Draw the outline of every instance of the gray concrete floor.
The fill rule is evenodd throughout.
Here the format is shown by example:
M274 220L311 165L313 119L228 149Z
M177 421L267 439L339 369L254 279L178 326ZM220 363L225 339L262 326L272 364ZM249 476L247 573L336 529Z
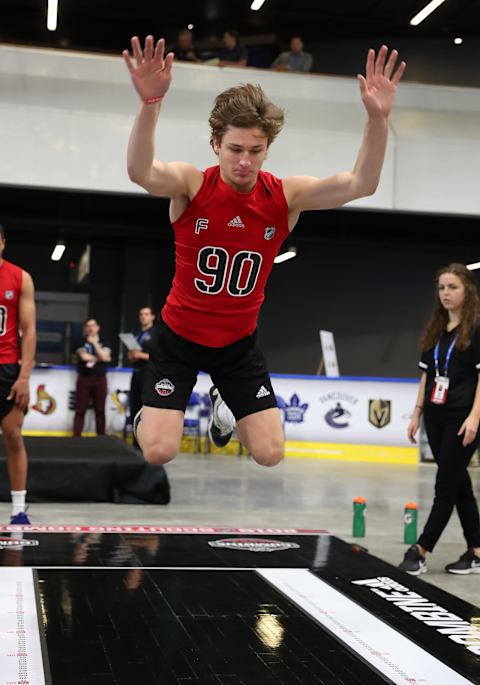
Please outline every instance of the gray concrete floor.
M63 504L32 504L29 513L35 524L124 524L233 526L323 528L346 541L356 541L376 556L396 565L401 561L406 547L403 542L403 512L405 503L412 500L419 505L419 533L426 518L432 500L435 467L432 463L410 466L345 462L289 458L273 469L262 468L246 457L182 454L165 467L171 483L172 501L167 506L69 503ZM444 572L445 563L456 560L466 547L455 512L434 552L427 557L428 571L422 579L480 607L480 573L457 577ZM352 499L360 494L367 499L366 537L352 538ZM471 467L470 471L474 484L474 491L479 493L480 467ZM0 511L1 520L8 520L10 509L8 503L1 503Z

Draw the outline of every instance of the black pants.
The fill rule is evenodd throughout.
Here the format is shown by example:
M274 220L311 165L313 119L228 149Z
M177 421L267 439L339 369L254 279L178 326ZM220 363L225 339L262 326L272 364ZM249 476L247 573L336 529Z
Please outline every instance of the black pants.
M470 410L450 410L445 407L432 407L425 410L424 421L428 439L433 455L438 467L435 484L435 494L432 507L423 531L417 542L431 553L450 518L454 508L456 507L468 547L480 547L480 523L478 506L472 488L471 480L467 468L473 454L479 444L480 434L468 447L463 447L462 442L464 435L456 435Z
M96 429L97 435L105 435L105 405L107 394L107 383L106 376L86 376L88 377L78 376L76 388L76 406L74 422L74 436L80 437L83 429L85 415L91 397L93 398L96 424Z

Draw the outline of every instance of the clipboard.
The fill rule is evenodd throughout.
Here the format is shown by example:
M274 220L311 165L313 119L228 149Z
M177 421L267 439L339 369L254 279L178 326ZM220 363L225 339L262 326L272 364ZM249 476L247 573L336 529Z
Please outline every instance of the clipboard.
M119 337L122 343L126 346L129 351L134 350L140 350L141 352L142 348L135 336L131 333L127 332L128 333L119 333Z

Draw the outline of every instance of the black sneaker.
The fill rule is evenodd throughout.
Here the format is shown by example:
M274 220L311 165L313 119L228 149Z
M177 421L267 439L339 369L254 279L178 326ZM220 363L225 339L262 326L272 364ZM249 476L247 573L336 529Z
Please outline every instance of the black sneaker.
M472 549L468 549L457 561L446 565L445 570L449 573L466 575L472 573L480 573L480 558L474 553Z
M403 560L399 566L400 569L412 575L419 575L427 572L427 568L425 558L420 553L416 545L412 545L406 552Z
M209 391L212 408L212 412L207 429L210 440L218 447L223 447L227 445L233 434L233 429L231 425L227 425L221 422L218 416L218 408L223 401L218 389L214 386L212 386Z
M133 435L138 445L138 438L137 434L138 426L141 420L142 416L143 407L139 410L135 416L133 420L132 427Z

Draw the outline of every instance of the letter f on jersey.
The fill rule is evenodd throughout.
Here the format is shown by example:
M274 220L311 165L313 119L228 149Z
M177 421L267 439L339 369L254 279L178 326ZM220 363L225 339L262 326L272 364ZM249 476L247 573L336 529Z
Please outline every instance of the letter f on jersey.
M200 218L196 220L195 231L195 233L198 235L202 229L205 230L208 228L209 219Z

